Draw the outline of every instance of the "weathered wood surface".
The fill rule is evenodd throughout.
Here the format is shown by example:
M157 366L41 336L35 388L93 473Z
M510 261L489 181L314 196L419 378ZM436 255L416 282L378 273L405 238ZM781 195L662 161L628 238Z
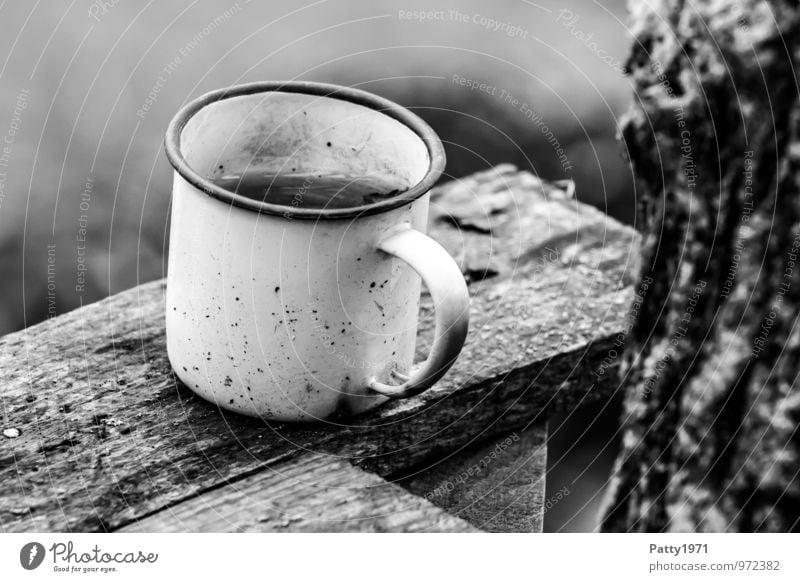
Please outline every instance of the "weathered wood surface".
M56 530L82 531L115 530L133 521L309 452L335 455L385 477L488 439L542 421L547 411L567 407L584 398L602 398L616 387L611 374L597 375L596 370L623 329L625 308L632 294L627 281L628 261L638 253L638 236L596 210L579 204L527 173L506 166L440 187L433 197L430 232L457 257L472 282L471 331L461 357L442 382L416 398L394 401L347 424L302 425L271 424L222 412L181 385L170 371L165 349L162 281L149 283L0 339L0 371L3 377L1 429L19 429L19 438L0 438L0 527L5 531ZM426 354L432 333L429 303L424 303L418 354Z
M215 489L132 523L118 530L122 532L410 532L471 532L477 530L465 521L447 513L421 497L414 495L376 475L353 466L347 460L311 453L277 464L234 483Z
M636 5L632 25L637 39L628 65L637 88L636 106L625 122L623 135L642 186L638 221L644 231L641 300L627 355L626 432L604 518L603 529L618 531L800 531L800 367L800 262L800 155L798 81L800 46L800 8L797 3L751 0L704 3L660 0Z
M501 532L542 532L545 495L545 472L547 464L546 425L536 425L529 428L496 437L487 442L472 446L465 451L432 461L417 469L401 481L404 487L484 531Z

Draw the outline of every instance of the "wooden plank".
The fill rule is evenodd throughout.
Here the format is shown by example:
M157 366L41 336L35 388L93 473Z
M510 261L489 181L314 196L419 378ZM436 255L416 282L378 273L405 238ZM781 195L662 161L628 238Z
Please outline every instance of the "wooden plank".
M547 437L546 424L538 424L529 428L497 437L419 467L399 482L410 491L484 531L501 532L542 532L543 512L545 496L545 473L547 461L546 443Z
M404 532L468 532L477 530L465 521L449 514L429 502L378 476L355 467L345 460L318 454L305 454L178 504L136 521L119 530L123 532Z
M506 167L447 185L435 192L430 232L456 256L471 279L473 325L462 356L444 380L419 397L393 402L348 423L317 425L271 424L222 412L181 385L171 372L165 349L162 281L149 283L0 339L0 372L3 378L0 430L19 430L17 438L0 437L0 479L6 486L0 501L0 528L5 531L100 531L118 528L137 518L308 451L336 455L384 476L404 470L473 442L520 428L543 418L547 410L569 407L580 399L606 397L614 388L611 368L604 376L596 373L623 326L631 291L627 286L628 257L637 255L636 233L572 199L546 194L551 188L529 175ZM426 353L432 333L428 302L423 307L419 352ZM475 218L481 208L487 211L491 233ZM479 206L464 204L465 197L480 201Z

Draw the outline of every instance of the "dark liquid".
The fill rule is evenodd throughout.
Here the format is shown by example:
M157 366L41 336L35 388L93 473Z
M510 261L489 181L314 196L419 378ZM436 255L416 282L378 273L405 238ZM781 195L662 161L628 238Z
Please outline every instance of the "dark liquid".
M311 174L267 175L263 171L250 171L237 175L224 175L220 177L210 178L213 183L227 190L254 200L295 208L324 209L345 209L369 204L396 196L406 189L399 189L396 183L384 178L367 176L361 177L327 174Z

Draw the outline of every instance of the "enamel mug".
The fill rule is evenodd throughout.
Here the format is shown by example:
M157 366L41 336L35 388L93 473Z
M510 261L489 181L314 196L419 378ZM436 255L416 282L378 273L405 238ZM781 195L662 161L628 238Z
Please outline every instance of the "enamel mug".
M425 234L430 190L445 166L442 143L428 125L404 107L364 91L327 84L299 82L269 82L244 85L212 92L186 105L169 124L165 143L167 156L175 169L172 204L166 301L167 351L172 366L179 379L200 396L229 411L281 421L314 421L354 415L392 398L416 395L440 379L457 358L467 334L469 302L467 288L457 264L440 245ZM255 168L268 174L372 176L392 181L402 192L392 197L351 208L309 208L302 205L302 187L292 204L278 205L242 196L217 185L213 179ZM413 366L422 279L430 292L435 308L435 339L427 360Z

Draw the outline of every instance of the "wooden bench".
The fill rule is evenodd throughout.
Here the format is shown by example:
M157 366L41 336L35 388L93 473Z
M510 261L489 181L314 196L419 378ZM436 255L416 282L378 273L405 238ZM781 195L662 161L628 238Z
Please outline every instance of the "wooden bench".
M470 335L460 359L442 381L419 397L393 402L345 424L275 424L225 413L191 393L173 376L165 353L163 281L147 283L0 339L0 372L2 376L0 432L0 531L541 531L545 496L547 416L588 399L607 399L616 388L613 351L625 328L627 307L632 299L629 273L638 255L638 235L593 208L578 203L562 185L544 183L530 174L506 165L442 186L433 192L430 231L461 264L472 294ZM424 295L418 353L426 354L432 334L429 302Z

